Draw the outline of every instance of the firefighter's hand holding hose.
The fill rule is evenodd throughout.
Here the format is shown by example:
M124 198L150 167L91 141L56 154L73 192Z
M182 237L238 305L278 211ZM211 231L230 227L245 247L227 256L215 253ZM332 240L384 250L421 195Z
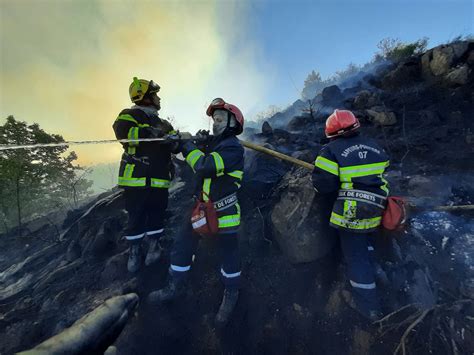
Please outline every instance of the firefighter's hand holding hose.
M194 138L193 137L189 132L183 132L178 131L170 133L166 136L166 140L172 144L172 152L175 154L179 153L182 149L183 145L190 140Z

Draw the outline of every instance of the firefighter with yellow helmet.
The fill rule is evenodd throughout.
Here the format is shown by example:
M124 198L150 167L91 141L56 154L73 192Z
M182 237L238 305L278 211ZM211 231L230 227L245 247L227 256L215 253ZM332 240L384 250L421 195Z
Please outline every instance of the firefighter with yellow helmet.
M133 272L138 271L141 265L143 256L142 250L144 237L149 238L149 247L145 259L145 264L149 265L157 261L161 255L161 248L158 242L164 231L164 221L168 200L168 190L172 176L171 144L155 141L138 142L143 138L158 138L163 137L173 131L172 125L167 121L160 118L158 112L161 108L158 93L161 87L152 80L139 79L135 77L129 88L129 93L133 106L121 111L114 123L113 128L117 139L127 139L132 141L122 144L124 150L120 164L118 186L124 189L125 207L128 213L129 217L124 237L130 244L128 264L128 271Z

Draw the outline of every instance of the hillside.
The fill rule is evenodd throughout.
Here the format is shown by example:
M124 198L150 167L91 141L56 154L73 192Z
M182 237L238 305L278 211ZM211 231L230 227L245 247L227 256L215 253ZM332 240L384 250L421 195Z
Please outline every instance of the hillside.
M126 272L126 243L121 238L126 219L120 190L111 190L57 222L57 228L50 224L32 226L30 235L18 239L14 232L0 236L0 348L0 353L8 354L30 348L68 327L75 321L110 297L135 292L141 299L138 309L114 344L117 354L243 353L342 354L391 353L405 340L407 353L466 354L474 352L474 239L472 215L434 210L439 205L470 205L474 200L474 79L474 41L456 41L395 62L385 63L369 73L359 73L339 86L326 87L309 102L297 101L287 109L269 118L260 131L247 129L244 138L312 163L324 143L323 130L326 117L335 108L351 109L362 122L362 134L375 138L391 156L391 168L387 176L393 193L408 197L418 207L412 211L408 230L398 233L381 233L377 242L381 271L377 281L383 294L384 313L389 316L377 324L368 324L352 309L339 248L326 223L327 200L314 195L308 172L252 151L246 151L245 177L241 194L243 217L240 244L243 261L243 291L231 324L222 331L217 331L212 323L222 292L217 271L217 250L212 240L203 239L197 255L189 292L184 303L158 308L150 307L143 301L148 292L165 284L171 244L192 203L189 171L177 161L179 176L172 189L165 243L166 258L135 277Z

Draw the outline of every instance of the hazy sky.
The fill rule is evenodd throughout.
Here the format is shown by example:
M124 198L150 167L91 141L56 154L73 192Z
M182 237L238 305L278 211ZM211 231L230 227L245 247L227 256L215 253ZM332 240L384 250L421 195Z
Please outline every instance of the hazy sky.
M412 1L359 0L347 1L196 1L48 0L0 0L0 37L1 41L0 120L11 114L19 119L38 123L49 132L58 133L71 140L113 139L111 126L120 109L130 106L128 87L133 76L154 80L161 85L162 117L173 116L178 127L192 132L209 125L204 112L211 99L220 96L240 106L248 119L273 104L285 106L298 98L305 78L312 69L319 70L324 78L351 63L362 64L371 59L379 41L386 37L396 37L403 41L412 41L425 36L430 38L430 46L445 42L461 34L473 34L473 1L450 0ZM83 164L118 160L121 148L117 145L103 145L86 148L75 148Z

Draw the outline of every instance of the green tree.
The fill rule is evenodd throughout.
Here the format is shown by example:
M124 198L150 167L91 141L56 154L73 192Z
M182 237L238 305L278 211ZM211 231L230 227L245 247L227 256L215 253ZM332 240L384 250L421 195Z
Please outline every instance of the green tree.
M66 155L69 146L61 146L57 147L41 147L30 149L0 150L0 203L1 215L4 219L2 227L17 225L21 234L23 219L27 216L31 217L49 211L54 208L63 207L69 204L76 203L81 198L90 193L89 189L92 183L82 178L78 180L78 171L83 169L79 166L73 164L77 157L73 151ZM25 122L15 120L14 116L9 116L4 125L0 126L0 145L22 145L42 143L60 143L65 141L62 136L55 134L50 134L41 129L39 125L35 123L30 125Z
M426 50L428 42L428 37L424 37L412 43L402 43L399 39L389 38L385 38L380 41L377 45L380 51L375 54L374 59L375 62L379 61L386 60L398 61L413 55L422 53Z

